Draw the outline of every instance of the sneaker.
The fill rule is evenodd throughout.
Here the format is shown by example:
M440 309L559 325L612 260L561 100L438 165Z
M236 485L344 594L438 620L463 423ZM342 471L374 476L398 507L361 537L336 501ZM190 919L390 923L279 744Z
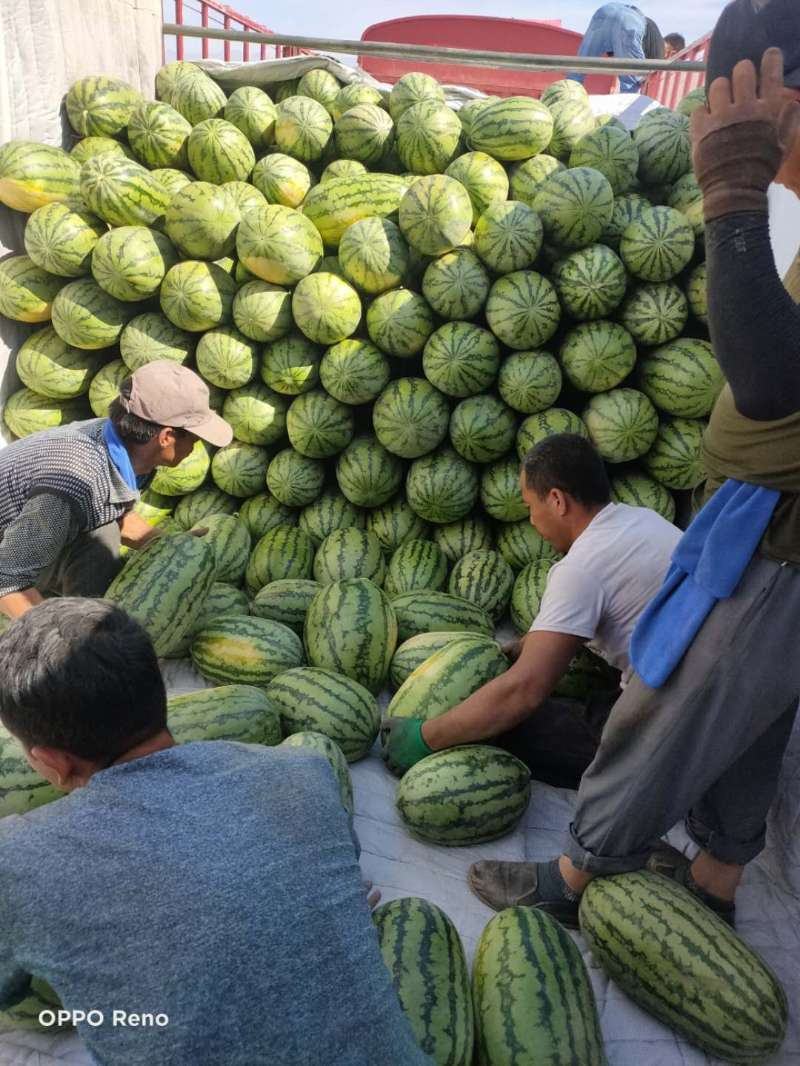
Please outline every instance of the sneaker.
M477 897L488 906L497 911L516 906L531 906L543 911L566 927L572 929L578 929L579 897L572 892L573 900L561 895L554 898L544 898L539 888L539 867L547 864L486 860L475 863L470 867L467 880L470 888Z
M720 898L706 891L696 883L691 873L692 860L670 845L664 843L654 850L645 866L647 870L669 878L684 887L731 927L735 929L735 903Z

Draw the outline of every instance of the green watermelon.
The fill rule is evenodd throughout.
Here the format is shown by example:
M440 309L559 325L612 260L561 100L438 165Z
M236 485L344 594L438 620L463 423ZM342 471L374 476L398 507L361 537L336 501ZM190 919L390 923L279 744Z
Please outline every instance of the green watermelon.
M687 323L689 310L687 300L680 288L674 283L644 283L635 287L622 305L620 312L620 320L639 345L646 346L660 345L679 337Z
M702 237L705 229L703 195L694 173L690 171L678 180L671 188L667 198L667 205L680 211L691 225L696 238Z
M485 394L467 398L458 403L452 412L449 431L451 443L457 452L470 462L487 463L498 459L513 447L516 430L516 418L512 410L494 395Z
M231 444L218 450L212 459L211 470L213 480L218 488L229 495L239 498L247 498L263 490L270 454L262 447L234 440Z
M157 168L151 171L151 176L155 178L167 192L169 196L173 196L179 191L192 182L192 178L186 173L180 170L169 168Z
M132 318L124 327L120 335L119 344L121 357L131 372L150 362L160 360L171 360L181 364L187 362L194 352L195 342L192 334L176 327L163 315L156 312L146 312Z
M285 748L300 748L323 755L329 762L336 778L339 788L343 807L348 814L353 815L354 807L352 783L346 760L339 745L321 732L310 730L306 730L289 734L279 746Z
M317 549L323 540L336 530L353 527L360 529L364 528L365 522L364 514L340 493L330 488L324 492L315 500L304 508L299 516L298 527L309 535Z
M639 379L642 390L658 409L669 414L686 418L704 417L709 415L724 383L724 377L709 342L699 339L679 338L646 354L639 363Z
M491 549L494 545L491 531L485 520L479 517L470 517L454 522L435 526L433 530L433 540L441 549L450 563L454 563L469 551L483 549Z
M178 496L193 491L202 485L208 474L211 462L207 445L202 440L196 440L189 455L174 467L161 466L156 468L150 487L155 491L170 496Z
M46 204L65 201L78 193L81 169L78 161L59 148L19 139L15 139L5 143L0 149L0 202L13 209L29 213Z
M398 228L394 223L382 218L368 218L356 222L346 230L340 242L338 255L341 267L347 279L363 291L372 294L378 294L401 284L408 267L408 248Z
M91 254L98 240L106 231L106 225L97 217L85 210L81 210L62 203L50 203L36 209L29 217L25 227L24 238L25 251L35 265L50 274L65 277L78 277L89 273L91 265Z
M217 582L238 585L242 582L251 547L251 537L247 527L236 515L220 514L212 514L201 519L196 529L207 531L203 534L204 542L211 547L214 554L216 570L215 577Z
M255 164L255 155L253 148L245 135L231 123L219 118L208 118L193 127L187 141L188 160L192 170L201 181L219 184L229 181L247 181Z
M193 126L222 113L227 99L225 93L213 80L197 67L187 64L184 68L180 68L171 87L161 98L170 104L188 120Z
M412 509L403 495L397 495L387 503L369 510L366 515L366 528L378 538L385 553L391 555L402 545L409 541L427 537L430 527Z
M273 342L264 348L261 369L262 380L272 389L285 395L298 395L312 389L318 384L319 376L320 348L298 332L294 332Z
M581 249L598 241L612 218L614 196L610 184L603 174L589 167L580 167L556 173L541 185L533 200L533 207L540 217L546 238L567 250Z
M270 343L285 337L292 330L291 295L287 289L259 280L253 280L246 283L240 287L233 300L232 311L233 318L238 330L248 338L254 341Z
M178 254L170 239L156 230L140 226L123 226L111 230L98 239L93 252L91 268L94 279L103 290L116 299L128 302L141 301L155 294L159 289L166 273L178 260Z
M360 177L349 176L332 178L310 190L303 203L303 214L314 224L326 245L336 249L347 227L360 220L369 217L387 217L395 213L408 187L407 179L387 174L365 174Z
M537 213L529 206L521 202L507 201L492 204L483 212L476 223L474 249L488 268L498 274L506 274L528 268L534 263L541 247L543 236L542 224Z
M698 108L706 106L706 91L705 86L701 86L691 90L679 101L675 110L679 113L688 117Z
M357 293L346 281L332 273L320 272L304 277L296 286L292 299L292 312L299 329L313 342L324 345L331 345L347 338L355 332L361 320L361 303Z
M547 105L553 117L553 135L547 147L549 153L559 158L567 160L578 143L589 133L595 129L594 117L587 98L572 97L549 101Z
M500 349L493 334L481 327L462 322L448 322L432 333L425 346L423 357L423 368L426 377L432 385L445 394L457 397L471 396L484 391L493 384L500 365Z
M422 291L429 305L436 313L449 320L472 319L477 315L487 300L490 288L490 279L487 271L475 253L467 248L459 247L434 259L426 268L422 280Z
M692 259L695 247L694 233L690 224L681 212L669 207L659 206L643 210L638 221L631 222L623 232L620 243L620 254L628 271L636 277L646 281L657 282L669 281L683 270Z
M560 308L555 290L549 280L535 271L517 271L498 278L491 288L486 306L486 319L492 331L502 343L520 351L541 346L556 332L560 319Z
M160 295L161 310L172 323L181 329L193 332L202 332L225 324L231 320L233 299L237 288L235 281L219 267L212 263L188 260L177 264L167 271L161 286Z
M348 159L339 159L334 161L327 165L320 176L320 184L335 178L346 177L360 177L368 172L364 164L356 160Z
M631 388L614 388L609 391L592 397L583 414L583 420L587 428L590 439L602 457L612 463L626 462L644 455L654 443L658 430L658 415L650 400L643 393Z
M647 507L662 515L667 521L674 522L676 511L675 501L669 490L652 478L637 470L615 476L611 480L612 499L616 502L639 507Z
M276 676L288 670L302 665L304 660L302 644L297 634L282 624L264 618L225 615L194 636L191 648L191 657L196 668L205 679L224 683L247 684L264 687Z
M187 531L199 524L203 518L211 515L232 514L237 510L238 504L237 500L213 486L205 486L183 496L179 500L170 499L170 503L174 505L173 517L180 528Z
M467 152L457 157L445 170L446 175L460 182L468 192L473 208L473 224L492 204L504 202L508 198L509 184L508 174L500 163L484 152Z
M430 99L441 102L445 99L444 91L435 78L427 74L418 72L411 72L404 75L393 85L389 97L389 112L396 123L404 112L421 101Z
M60 338L53 328L48 326L29 335L17 353L15 366L16 372L23 384L41 396L59 400L67 400L87 393L93 378L101 368L103 357L88 351L72 347Z
M372 402L387 385L390 375L390 367L386 356L375 346L364 340L348 339L329 347L322 358L319 368L319 376L324 389L335 399L345 404L358 405Z
M353 418L351 410L321 389L317 389L294 398L289 408L286 423L290 443L300 454L313 458L325 458L337 454L349 444L353 434Z
M280 151L305 163L315 162L321 158L333 131L333 124L329 115L323 106L315 100L307 97L293 96L282 101L278 106L274 132L275 142Z
M616 323L605 321L591 321L576 326L566 334L559 353L562 368L568 380L578 389L589 393L605 392L620 384L633 370L636 360L636 347L633 339L626 329Z
M302 636L306 614L311 601L320 587L319 583L313 580L300 578L284 578L269 582L258 590L250 605L250 612L253 616L271 619L286 625Z
M96 417L108 417L111 403L118 397L120 385L130 374L129 368L120 360L114 360L104 365L92 380L88 394L89 406ZM83 417L76 414L74 418Z
M406 481L406 493L410 506L423 520L437 524L444 524L456 521L468 515L474 507L478 494L478 478L473 466L450 448L446 447L417 459L412 463Z
M607 124L588 133L579 139L570 154L569 163L570 168L589 167L602 173L608 180L615 196L626 193L635 186L639 161L639 152L636 144L626 129Z
M359 161L368 166L377 165L394 139L394 124L388 113L382 108L373 103L362 103L354 106L343 113L335 122L334 133L337 152L342 159Z
M404 469L402 460L388 451L373 437L356 437L339 456L336 466L336 478L341 492L352 504L362 507L379 507L387 502L398 490L402 482Z
M517 576L512 591L510 613L512 624L520 635L528 632L538 613L545 590L548 573L555 560L547 556L543 556L526 565Z
M562 386L562 374L558 361L548 352L540 350L513 352L504 359L500 367L497 384L501 398L513 409L524 414L534 414L545 410L554 404L560 394Z
M355 81L339 88L335 96L328 106L328 110L335 123L346 112L359 105L364 104L382 105L383 97L379 91L370 85L359 81Z
M224 187L204 181L196 181L187 185L173 196L167 209L165 226L167 234L184 255L192 258L214 260L231 254L235 247L236 229L241 218L238 208Z
M224 389L236 389L248 384L256 376L258 365L258 349L255 343L230 326L226 326L216 329L210 329L201 337L196 350L197 369L206 380Z
M258 382L253 382L243 387L235 389L228 393L223 406L222 415L231 427L235 438L240 441L260 445L269 445L275 443L281 439L286 429L288 400Z
M82 136L114 136L125 129L142 98L138 91L126 82L119 79L98 75L79 79L71 85L65 100L67 116L73 129Z
M667 488L677 490L693 489L703 481L705 474L702 458L702 443L705 424L702 420L686 418L671 418L662 421L650 451L644 456L642 463L647 473Z
M588 438L587 428L582 418L573 412L563 408L553 407L527 417L520 425L517 436L517 453L520 460L524 460L527 453L541 441L550 436L563 433L578 434Z
M346 528L334 530L318 546L314 562L314 579L321 585L326 585L352 578L366 578L379 586L383 586L386 570L386 566L380 541L370 532L352 526Z
M537 100L526 96L511 96L488 104L480 109L470 123L468 138L470 148L486 153L496 159L504 162L527 159L537 155L547 147L553 132L553 118L547 108Z
M265 533L279 525L298 525L298 516L297 512L281 503L266 492L247 498L238 508L240 517L246 524L254 540L260 539ZM238 501L234 501L233 511L237 509Z
M580 320L590 320L606 317L618 306L625 296L627 284L627 277L623 263L614 251L602 244L595 244L574 252L557 263L553 271L553 282L564 309L571 317Z
M638 177L644 185L656 185L675 182L691 169L691 142L688 117L666 108L658 108L642 116L633 133L633 139L639 155Z
M481 475L480 496L482 507L489 516L502 523L520 521L528 515L528 509L521 495L519 463L513 458L503 458L487 466Z
M392 554L383 584L387 595L391 598L418 589L439 591L443 589L447 579L447 561L442 550L429 540L411 539L404 542Z
M510 170L510 199L524 203L532 207L534 198L542 184L552 175L566 169L564 164L551 155L541 154L521 162L513 164Z
M685 292L689 307L693 315L704 324L708 325L708 314L706 268L706 263L704 262L694 268L687 279Z
M185 170L187 166L187 141L192 131L192 126L183 116L168 104L159 102L143 102L133 112L127 126L128 141L135 156L142 164L152 170L158 168L173 168Z
M277 109L267 93L255 86L242 86L234 91L227 100L224 111L225 120L235 126L247 139L255 150L268 146L273 141Z
M256 163L251 176L252 185L261 193L268 203L280 205L291 208L296 208L300 206L313 183L312 175L303 163L287 155L276 152L263 157Z
M494 631L492 619L483 609L470 602L442 591L417 589L392 598L392 605L397 617L399 642L403 642L418 634L428 632L461 631L492 636Z
M302 455L293 448L286 448L275 455L270 461L266 475L266 484L270 492L280 503L290 507L305 507L319 495L324 481L325 471L324 465L320 460Z
M125 324L132 314L129 306L106 293L94 279L82 278L63 286L53 300L52 313L52 325L57 334L67 343L75 347L92 350L106 348L116 343Z
M426 98L406 109L397 121L397 151L403 166L413 174L426 175L439 175L453 159L457 151L461 136L461 124L455 114L445 103Z
M474 603L483 609L496 621L500 619L508 607L515 579L513 569L498 552L482 550L468 553L457 562L451 572L448 584L448 593Z
M80 171L80 194L91 212L113 226L140 225L148 226L160 224L170 200L170 194L148 170L135 161L109 153L104 153L86 160Z
M297 527L288 525L280 525L271 529L260 538L253 548L246 566L245 582L249 591L253 594L272 582L285 579L311 579L314 555L314 545L309 536Z
M39 323L51 319L54 298L66 284L64 278L53 275L35 264L28 255L15 255L0 261L0 314L17 321L29 323Z
M374 403L372 415L373 425L378 440L389 452L404 458L415 458L433 451L442 441L447 433L449 410L446 400L435 387L423 378L400 378L388 384Z
M652 205L646 197L638 193L630 193L615 197L611 219L604 229L601 238L604 244L618 252L622 235L627 227L633 222L639 220L645 210L649 210Z
M299 211L277 204L269 204L265 207L248 211L237 229L236 248L239 261L253 274L265 281L280 285L294 285L314 270L323 254L322 241L316 229Z
M472 218L472 205L466 189L458 181L444 175L434 174L414 182L402 198L399 207L399 223L401 231L410 244L421 253L431 255L440 255L460 245L469 231Z
M110 152L122 157L133 158L133 154L130 149L119 141L111 137L100 136L98 137L86 137L74 144L69 153L70 157L81 165L88 159L105 152Z
M497 532L497 550L514 571L519 572L531 563L544 559L554 560L558 557L554 548L546 541L531 523L528 518L517 521L502 523Z
M167 726L178 744L199 740L227 740L271 746L279 743L281 736L278 712L261 689L250 685L231 684L170 697L167 708Z
M390 684L395 690L399 689L411 674L425 663L437 652L454 642L468 635L463 631L420 633L403 642L397 649L393 657L390 669ZM485 636L481 638L490 644L494 644L491 638Z
M366 317L367 330L370 338L381 350L396 357L407 358L420 352L435 327L435 318L423 297L405 288L398 288L380 295L368 307Z
M6 427L15 437L24 437L33 433L89 417L85 401L80 397L67 400L56 400L41 396L27 388L23 388L12 393L5 402L3 416Z

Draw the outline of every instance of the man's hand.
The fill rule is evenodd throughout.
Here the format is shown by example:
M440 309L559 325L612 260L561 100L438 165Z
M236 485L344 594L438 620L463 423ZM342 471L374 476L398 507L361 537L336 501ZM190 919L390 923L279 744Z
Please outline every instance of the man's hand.
M419 761L431 754L432 750L422 737L423 719L393 717L384 720L381 729L382 759L395 776L401 776Z
M16 592L9 593L0 598L0 613L13 620L21 616L33 607L43 602L43 597L34 587Z
M119 520L121 540L123 544L130 548L140 549L160 535L160 529L149 524L135 512L130 510Z

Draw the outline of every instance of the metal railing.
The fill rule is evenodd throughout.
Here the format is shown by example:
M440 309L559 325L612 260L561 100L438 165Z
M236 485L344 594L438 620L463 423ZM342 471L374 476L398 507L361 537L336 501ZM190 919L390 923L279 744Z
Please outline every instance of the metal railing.
M234 37L217 37L215 32L232 33L251 32L269 36L272 32L268 27L215 0L163 0L164 23L163 38L175 36L174 58L181 60L188 58L212 59L210 45L213 40L222 40L224 61L240 60L246 62L256 59L280 58L297 54L297 50L273 44L272 40L255 42L250 39L242 40L236 55L232 55L232 44L238 43ZM200 55L196 57L187 56L183 38L200 38ZM167 22L168 12L174 17L174 22ZM251 54L251 46L256 43L255 54ZM200 30L199 34L187 31ZM167 57L165 46L164 53L165 62Z

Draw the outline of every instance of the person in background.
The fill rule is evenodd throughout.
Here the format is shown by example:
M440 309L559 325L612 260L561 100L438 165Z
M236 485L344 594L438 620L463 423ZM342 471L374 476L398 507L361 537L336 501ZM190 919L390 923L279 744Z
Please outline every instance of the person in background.
M196 373L171 361L156 361L142 367L123 383L107 418L95 419L33 434L0 450L0 613L16 618L49 595L101 596L121 568L120 544L141 548L158 532L131 510L157 466L175 466L188 456L198 438L222 447L232 440L232 428L209 408L209 390Z
M664 41L664 58L669 59L676 55L685 49L686 45L685 37L678 33L672 33L665 36Z
M664 41L656 23L644 15L635 5L619 2L603 4L593 15L578 51L578 56L589 57L610 57L637 59L663 59L665 54ZM619 91L623 93L639 93L643 78L639 75L622 73L619 77ZM568 76L583 83L584 75L573 73Z
M0 1010L25 997L32 975L48 982L67 1008L102 1011L103 1024L77 1026L94 1060L109 1066L162 1066L166 1063L225 1066L433 1066L417 1045L382 958L360 874L355 836L329 761L315 753L222 741L175 743L166 725L166 694L152 644L141 626L116 606L103 600L58 598L32 608L0 637L0 721L20 743L31 767L68 796L33 811L0 819ZM166 1015L156 1028L115 1024L113 1011Z
M425 722L411 718L389 718L381 729L385 760L392 771L402 773L434 750L490 739L525 761L535 778L557 786L575 788L596 752L603 728L620 691L613 682L587 701L551 698L551 693L584 645L622 673L623 686L631 673L628 652L631 633L642 611L660 587L681 531L652 510L613 503L606 467L594 447L580 435L562 434L543 439L524 459L520 487L534 527L564 557L550 568L539 611L510 669L445 714Z
M597 755L582 779L567 849L559 858L539 863L482 862L472 866L468 881L478 896L493 908L524 904L542 908L568 925L576 925L580 895L592 878L644 867L661 837L682 817L699 852L692 862L662 851L652 866L685 886L732 925L735 920L735 894L745 867L764 848L767 818L798 709L800 666L797 637L800 620L800 305L800 276L795 265L784 285L778 275L770 241L768 187L775 180L800 195L800 4L795 0L734 0L724 11L712 36L708 59L708 105L693 114L694 169L704 198L710 335L727 383L716 402L704 441L707 501L681 540L663 587L641 618L630 645L635 674L609 717Z

